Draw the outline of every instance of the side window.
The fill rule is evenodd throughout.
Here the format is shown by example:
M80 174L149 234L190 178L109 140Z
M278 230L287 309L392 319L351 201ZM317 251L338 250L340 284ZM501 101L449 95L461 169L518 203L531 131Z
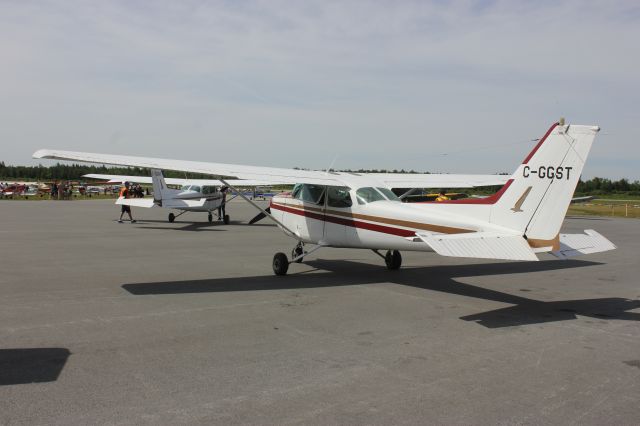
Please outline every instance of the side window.
M352 202L348 187L327 187L327 205L330 207L335 207L344 208L352 206Z
M293 189L291 194L292 198L299 198L299 195L302 188L302 184L296 184Z
M372 187L364 187L366 188L361 188L356 191L356 196L358 203L362 205L372 202L383 200L386 200L381 194Z
M303 184L297 194L295 194L295 198L299 199L305 202L315 203L318 204L323 203L324 199L324 193L325 187L320 185Z

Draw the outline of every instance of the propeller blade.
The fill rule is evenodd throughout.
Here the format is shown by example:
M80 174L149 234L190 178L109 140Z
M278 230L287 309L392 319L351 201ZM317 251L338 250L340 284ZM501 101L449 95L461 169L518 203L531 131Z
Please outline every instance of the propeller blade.
M249 223L250 225L255 223L261 220L266 217L266 214L264 212L260 212L260 213L250 220ZM268 213L270 213L270 208L268 207L264 210Z

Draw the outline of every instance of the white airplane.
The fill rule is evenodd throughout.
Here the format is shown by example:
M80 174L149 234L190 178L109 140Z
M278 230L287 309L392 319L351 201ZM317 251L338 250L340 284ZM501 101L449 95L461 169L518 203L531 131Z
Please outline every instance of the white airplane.
M222 205L224 198L219 188L226 185L221 181L212 179L192 179L164 178L162 171L158 169L151 169L151 176L139 176L96 174L87 174L82 177L107 180L111 183L122 183L127 182L153 184L153 198L126 198L120 197L116 200L116 204L147 208L158 207L182 211L176 215L172 212L168 214L168 222L174 222L176 218L187 212L201 212L208 213L208 221L213 222L214 214L218 215L218 208ZM255 187L259 185L264 185L265 181L243 180L229 180L234 187ZM228 225L230 217L227 213L217 218ZM176 185L182 188L178 190L169 188L168 185Z
M285 275L291 263L300 262L311 253L323 247L337 247L370 249L385 259L387 269L398 269L402 262L400 250L434 252L443 256L530 261L538 260L537 253L549 252L561 258L616 249L615 245L594 230L588 230L583 234L560 234L560 228L592 144L600 128L596 126L570 125L555 123L496 194L486 199L469 199L407 204L400 202L389 188L454 187L463 183L468 187L475 177L460 175L369 174L311 171L171 160L51 150L41 150L34 153L34 158L47 158L213 174L246 179L296 182L293 192L286 196L273 197L270 205L271 213L244 197L251 204L274 221L285 233L298 241L289 259L285 253L275 253L272 265L276 275ZM476 177L486 185L495 185L500 176ZM313 250L305 251L304 244L315 244ZM379 250L386 250L385 256Z

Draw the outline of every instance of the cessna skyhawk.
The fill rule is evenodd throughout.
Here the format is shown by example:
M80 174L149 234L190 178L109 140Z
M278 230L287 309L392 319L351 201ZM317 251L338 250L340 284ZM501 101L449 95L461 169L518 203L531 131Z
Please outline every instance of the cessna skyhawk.
M538 260L536 253L550 252L560 258L612 250L615 246L596 231L588 230L583 234L560 234L560 229L572 196L599 127L554 123L499 191L489 198L407 204L400 202L390 188L460 187L496 185L496 179L504 182L500 176L431 175L405 174L367 174L312 171L172 160L51 150L41 150L34 153L34 158L47 158L212 174L247 179L297 183L290 195L272 197L269 213L243 196L251 204L274 221L286 234L298 241L289 259L283 252L275 254L272 266L276 275L285 275L291 263L303 261L304 257L323 247L338 247L371 249L385 259L388 269L398 269L403 261L399 250L434 252L444 256L531 261ZM313 250L305 251L304 244L315 244Z
M116 204L147 208L158 207L169 209L180 210L178 214L168 213L168 221L173 222L178 217L187 212L201 212L208 213L208 221L211 223L220 206L231 199L225 200L220 188L226 186L221 180L164 178L162 171L158 169L152 169L150 177L144 176L112 175L102 174L87 174L82 177L105 180L112 182L127 182L153 184L153 198L125 198L121 197L116 200ZM254 188L267 183L263 181L245 180L228 180L236 188ZM217 218L228 225L230 218L228 213ZM176 185L182 187L178 189L171 189L167 185Z

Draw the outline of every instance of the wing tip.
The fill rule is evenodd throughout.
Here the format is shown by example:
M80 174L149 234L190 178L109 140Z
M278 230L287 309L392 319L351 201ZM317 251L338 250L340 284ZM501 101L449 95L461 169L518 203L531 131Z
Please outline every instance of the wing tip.
M41 158L50 158L51 154L51 151L47 149L40 149L33 153L32 158L40 159Z

